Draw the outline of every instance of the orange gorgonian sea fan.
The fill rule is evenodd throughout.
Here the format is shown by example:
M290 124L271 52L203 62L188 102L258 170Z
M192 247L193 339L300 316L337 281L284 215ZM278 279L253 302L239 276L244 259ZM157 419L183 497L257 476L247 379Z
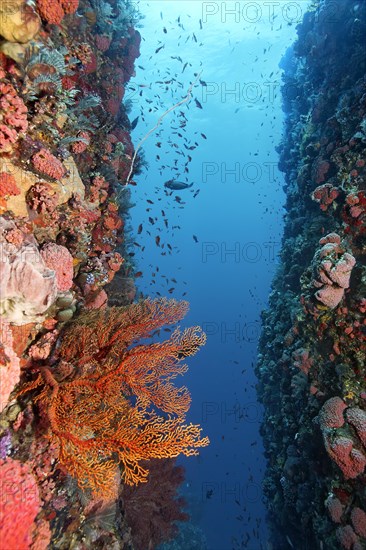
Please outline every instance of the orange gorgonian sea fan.
M200 436L201 429L198 425L184 424L185 415L190 405L190 396L186 387L176 388L171 381L188 368L180 362L195 353L207 338L199 326L180 331L176 329L169 340L159 343L131 345L165 325L174 323L183 318L188 309L188 303L164 299L152 300L148 299L129 306L94 310L83 313L65 328L53 367L40 365L37 379L24 385L18 395L37 389L36 400L49 422L48 437L59 445L59 461L72 476L76 477L80 487L92 490L93 495L109 499L116 497L118 468L121 464L122 481L130 485L147 481L148 471L139 464L142 459L177 457L181 453L187 456L198 454L197 448L208 445L208 438Z

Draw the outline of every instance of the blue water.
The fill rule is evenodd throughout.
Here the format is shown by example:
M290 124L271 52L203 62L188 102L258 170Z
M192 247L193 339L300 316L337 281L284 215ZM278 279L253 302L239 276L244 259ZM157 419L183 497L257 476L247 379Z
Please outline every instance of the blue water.
M132 101L131 121L139 115L139 121L133 135L135 147L166 110L184 97L196 74L202 71L201 80L194 88L191 100L166 117L159 128L142 146L149 166L137 179L137 187L131 187L134 206L131 222L136 241L142 246L133 248L137 264L143 275L138 281L138 289L152 297L159 295L188 299L192 309L181 325L188 326L200 324L207 331L208 343L190 362L184 382L192 393L192 405L187 420L200 424L212 443L196 457L179 460L186 468L185 495L191 506L192 520L204 533L210 550L267 548L267 535L261 485L265 462L259 430L262 411L256 400L253 368L260 329L260 313L266 306L281 241L284 197L282 175L278 172L275 146L279 143L282 130L280 59L295 38L295 29L309 2L224 2L176 1L172 2L139 2L139 8L143 15L141 56L136 63L136 74L124 98ZM163 183L172 178L194 184L192 188L167 195ZM184 171L189 154L192 158L188 174ZM166 228L162 209L169 224ZM160 247L154 240L160 235ZM140 223L144 229L137 235Z

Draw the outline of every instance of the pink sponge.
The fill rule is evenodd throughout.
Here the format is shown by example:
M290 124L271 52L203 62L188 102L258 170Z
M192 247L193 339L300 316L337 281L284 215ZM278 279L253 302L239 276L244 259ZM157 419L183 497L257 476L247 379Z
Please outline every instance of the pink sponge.
M358 538L350 525L340 526L336 531L336 536L342 548L346 550L350 550L357 547L355 546L358 542Z
M366 514L363 510L358 507L356 507L352 510L351 515L351 519L353 527L357 534L365 538L366 538Z
M33 155L32 160L35 169L44 174L52 178L56 179L60 179L64 176L66 172L65 168L60 160L55 157L48 149L42 148L39 152Z
M329 434L323 433L326 449L329 455L337 464L342 471L345 479L353 479L364 472L366 464L366 457L363 452L353 446L353 441L346 437L338 436L332 441Z
M35 518L40 511L41 503L37 485L28 465L9 458L4 460L0 458L0 548L11 550L25 550L30 548L32 541L32 531Z
M54 270L56 274L57 287L59 291L66 291L70 289L73 283L73 259L68 249L61 245L58 245L54 243L48 243L42 248L41 253L42 258L48 268Z
M322 430L328 428L338 428L343 426L345 422L343 415L343 411L348 407L343 400L339 397L333 397L324 403L324 404L319 414L320 425Z
M0 315L5 319L17 325L22 325L37 321L42 321L47 310L57 298L57 290L55 272L46 267L40 255L37 244L29 238L23 241L12 237L11 242L7 241L8 231L16 229L15 225L0 217L0 254L2 261L0 261ZM18 244L12 244L15 240Z
M348 409L346 414L348 422L353 425L364 447L366 447L366 411L356 407Z

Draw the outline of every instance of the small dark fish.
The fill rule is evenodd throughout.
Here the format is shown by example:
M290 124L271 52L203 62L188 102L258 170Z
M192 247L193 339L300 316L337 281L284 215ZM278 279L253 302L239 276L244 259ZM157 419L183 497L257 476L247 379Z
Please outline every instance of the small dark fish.
M202 25L202 21L200 18L199 23L201 31L203 27Z
M156 54L166 46L164 45L159 47L155 50L155 54Z
M193 235L193 238L196 243L198 243L198 239L196 235Z
M152 200L148 199L145 201L150 204L154 204L154 202Z
M156 236L155 239L155 241L157 246L160 246L160 236Z
M201 133L201 136L205 139L207 140L207 136L203 133Z
M140 224L137 231L138 234L141 234L143 227L143 226L144 225Z
M131 130L135 129L137 125L139 118L139 116L137 116L131 123Z
M197 107L201 109L203 109L203 108L200 102L195 98L195 102Z
M163 31L166 35L167 34L167 30L164 26Z
M149 219L149 222L153 225L155 223L153 218L151 217L147 218Z
M193 182L192 184L188 184L184 182L182 182L175 180L171 179L164 183L164 187L165 187L172 190L181 190L189 188L193 186Z
M202 86L207 87L207 83L204 81L200 79L199 81Z

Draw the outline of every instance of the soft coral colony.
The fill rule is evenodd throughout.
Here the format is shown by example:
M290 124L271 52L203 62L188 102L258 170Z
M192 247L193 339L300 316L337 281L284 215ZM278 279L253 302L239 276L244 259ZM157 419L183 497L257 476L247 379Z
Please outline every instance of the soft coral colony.
M124 215L130 206L128 189L116 197L130 170L134 150L130 137L130 124L123 101L125 87L134 72L134 63L139 54L140 34L135 28L140 18L129 0L38 0L34 2L15 0L11 4L0 1L0 104L0 377L0 488L1 498L0 546L8 548L86 547L96 543L103 547L139 548L155 539L153 535L138 533L130 505L131 527L121 515L120 504L113 507L115 519L107 528L102 518L108 502L121 501L124 486L148 482L150 461L173 459L180 454L193 455L209 442L198 426L184 422L191 401L187 387L176 387L172 380L186 371L185 358L195 353L206 339L199 327L173 332L169 341L135 344L166 324L174 324L185 317L187 302L145 299L135 303L133 268L125 259ZM154 498L171 511L169 521L160 519L156 504L150 507L149 525L160 525L159 543L173 534L172 521L186 517L181 509L182 501L176 497L178 478L173 461L164 484L166 489ZM134 492L124 492L123 507L134 501ZM134 171L142 161L137 155ZM23 498L29 491L33 498Z

